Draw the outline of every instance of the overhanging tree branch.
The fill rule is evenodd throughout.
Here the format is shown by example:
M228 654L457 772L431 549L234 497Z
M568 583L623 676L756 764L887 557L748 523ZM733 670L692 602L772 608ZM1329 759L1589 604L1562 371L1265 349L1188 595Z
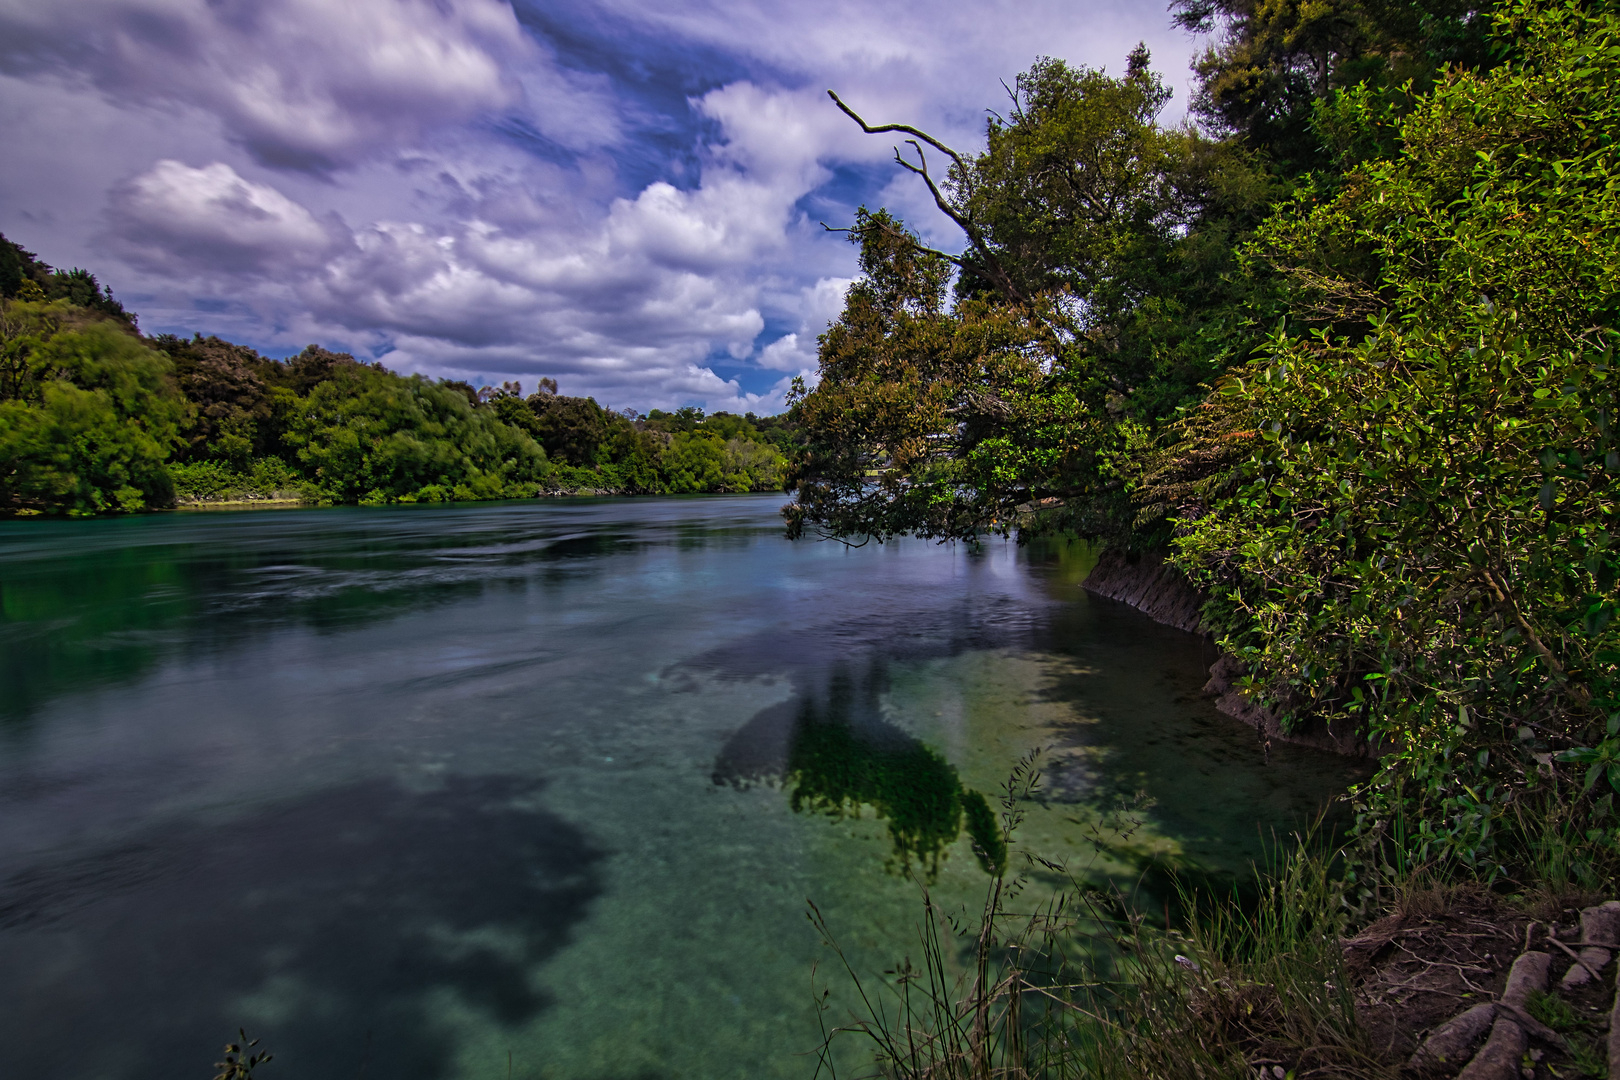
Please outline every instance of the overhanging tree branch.
M924 254L941 258L959 267L964 265L962 256L929 247L921 243L914 237L902 230L882 222L874 222L864 227L878 229L890 237L904 242L914 250ZM822 221L821 226L828 232L857 234L863 231L863 227L833 227Z
M917 151L919 164L912 164L895 147L895 161L903 167L922 177L939 209L962 229L982 268L994 286L1010 301L1027 306L1030 302L1002 266L979 228L946 197L929 172L927 161L919 140L948 156L965 176L968 166L962 155L936 138L910 125L898 124L871 125L839 98L835 91L829 89L827 93L839 109L852 119L868 134L900 132L914 137L905 141ZM964 265L960 258L952 258L952 262L959 266Z

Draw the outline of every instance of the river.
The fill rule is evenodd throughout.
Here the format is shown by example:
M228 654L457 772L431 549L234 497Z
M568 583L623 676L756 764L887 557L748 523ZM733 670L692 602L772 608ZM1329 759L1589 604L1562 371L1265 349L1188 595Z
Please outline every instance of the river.
M851 754L937 764L992 800L1019 757L1039 747L1044 778L1017 841L1087 878L1156 884L1167 866L1216 882L1241 879L1272 837L1298 827L1352 777L1345 761L1285 746L1265 761L1250 730L1217 714L1199 692L1211 647L1079 588L1089 555L1082 545L787 542L781 536L780 495L175 514L109 520L0 522L0 1077L201 1080L239 1026L276 1054L262 1078L807 1078L814 1070L811 965L829 958L804 913L812 899L859 964L876 970L914 951L919 892L883 816L794 812L783 769L803 765L809 732ZM928 854L943 902L973 905L987 881L965 835Z

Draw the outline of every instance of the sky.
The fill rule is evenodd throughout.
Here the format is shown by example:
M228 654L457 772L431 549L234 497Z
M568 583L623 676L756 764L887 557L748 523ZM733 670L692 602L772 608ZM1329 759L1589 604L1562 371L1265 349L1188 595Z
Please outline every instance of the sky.
M1173 27L1161 0L1140 4L1095 0L823 0L817 4L688 0L0 0L0 232L55 266L89 268L138 316L144 333L216 334L281 358L315 342L400 371L481 384L555 377L563 394L591 395L608 407L777 413L793 375L814 379L816 337L838 313L857 260L843 233L858 205L890 207L937 245L959 251L962 240L915 179L892 163L893 136L865 136L825 95L833 88L871 123L910 122L964 152L982 148L986 109L1005 110L1007 84L1042 54L1121 74L1130 48L1143 40L1175 97L1164 118L1176 121L1185 108L1196 41Z

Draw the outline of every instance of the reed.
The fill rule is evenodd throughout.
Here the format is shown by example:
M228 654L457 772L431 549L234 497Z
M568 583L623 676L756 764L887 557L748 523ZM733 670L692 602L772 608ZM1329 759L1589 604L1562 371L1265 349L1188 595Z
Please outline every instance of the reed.
M822 1036L815 1073L837 1079L849 1039L864 1042L870 1064L854 1075L914 1080L1139 1080L1295 1077L1372 1078L1390 1075L1375 1059L1357 1019L1340 948L1348 911L1333 855L1306 837L1289 853L1279 851L1271 873L1258 873L1258 896L1247 901L1181 892L1187 925L1173 928L1141 910L1119 886L1098 886L1030 852L1016 853L1022 871L992 876L978 917L964 925L939 907L921 878L920 961L905 960L877 978L861 974L846 957L824 915L812 905L808 914L834 956L852 1008L837 1016L832 986L821 983L817 990ZM1038 779L1032 758L1021 763L1002 792L1001 839L1009 847L1021 818L1020 805ZM1033 880L1057 874L1064 885L1038 903L1026 903Z

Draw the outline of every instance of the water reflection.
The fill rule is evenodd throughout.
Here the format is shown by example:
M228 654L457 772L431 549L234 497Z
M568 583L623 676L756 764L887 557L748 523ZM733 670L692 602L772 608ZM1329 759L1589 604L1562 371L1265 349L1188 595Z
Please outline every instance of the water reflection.
M1266 768L1248 730L1217 715L1200 696L1203 645L1076 588L1088 553L1073 545L963 550L911 542L859 551L782 540L775 498L721 498L233 514L104 522L0 524L0 717L0 893L0 1001L0 1075L142 1079L198 1074L239 1023L264 1037L289 1075L495 1078L528 1073L583 1080L640 1075L748 1078L800 1076L816 1025L803 985L820 946L803 917L806 896L850 933L852 956L886 967L909 942L917 896L897 867L936 872L935 898L971 904L987 884L971 845L1013 763L1038 744L1053 762L1019 838L1035 851L1132 882L1171 869L1242 875L1266 830L1308 815L1347 775L1341 763L1285 749Z
M565 945L600 891L601 852L575 827L539 807L543 785L532 780L495 776L450 779L440 790L416 794L379 780L346 785L288 805L268 807L222 823L145 831L118 844L35 865L0 881L0 930L33 945L10 953L0 988L9 1004L0 1014L0 1041L11 1076L48 1076L59 1070L62 1049L31 1037L63 1014L95 1018L94 1037L73 1040L78 1075L162 1076L253 1014L274 1016L276 1055L332 1075L428 1078L444 1075L453 1055L453 1034L437 1020L443 1009L473 1010L507 1026L529 1021L549 1005L528 972ZM38 978L69 957L92 956L105 977L90 988Z
M884 663L878 661L860 678L843 665L836 666L823 699L808 697L763 710L729 740L715 763L715 783L739 785L770 779L785 783L794 812L818 812L835 819L861 815L868 808L885 820L893 846L892 870L905 873L915 861L931 878L937 874L943 852L961 836L965 818L981 865L992 874L1005 867L1005 847L983 794L963 787L957 770L935 749L883 719L878 704L887 684Z
M219 512L200 517L78 522L0 522L0 728L23 721L60 694L131 682L175 655L239 650L272 630L297 624L330 634L429 608L468 602L491 590L520 587L532 580L559 586L606 571L610 558L635 554L666 538L645 529L578 527L598 506L582 500L544 508L562 513L537 514L534 504L451 509L411 508ZM706 522L660 521L676 544L743 542L747 533L709 507ZM510 511L529 517L516 530Z

